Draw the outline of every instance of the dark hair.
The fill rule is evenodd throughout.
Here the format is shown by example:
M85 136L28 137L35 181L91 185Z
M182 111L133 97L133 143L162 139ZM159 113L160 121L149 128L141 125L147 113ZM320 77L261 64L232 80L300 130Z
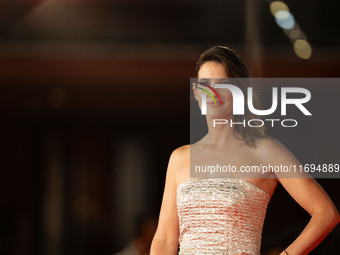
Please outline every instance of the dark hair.
M228 47L224 46L214 46L209 49L203 52L200 57L196 65L196 77L200 69L203 64L209 61L217 62L223 64L227 71L229 78L250 78L249 72L245 64L239 56L232 50ZM239 139L243 140L247 145L251 146L255 146L255 138L261 138L266 137L265 132L264 126L260 127L252 127L239 125L235 125L234 130L234 136ZM249 111L248 107L245 107L245 113L243 117L238 115L234 116L234 121L242 121L241 118L243 118L247 121L254 118L259 119L259 117ZM247 90L246 83L240 81L237 85L243 92L245 95ZM258 96L253 92L253 103L255 108L259 110ZM241 138L237 135L239 134Z

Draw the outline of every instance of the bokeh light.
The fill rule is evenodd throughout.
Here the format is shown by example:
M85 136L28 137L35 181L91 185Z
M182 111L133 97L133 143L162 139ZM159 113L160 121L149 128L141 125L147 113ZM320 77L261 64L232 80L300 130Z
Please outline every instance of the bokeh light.
M311 57L312 53L312 48L310 44L305 40L301 39L299 39L294 42L294 50L297 56L303 59L309 59Z
M288 7L284 2L280 1L274 1L270 3L270 10L273 16L275 17L277 12L280 11L284 11L289 12L289 8Z
M307 38L305 34L299 29L292 29L290 30L284 30L284 32L290 39L294 41L298 39L302 39L307 40Z
M270 3L270 10L271 14L275 17L275 20L278 26L282 28L286 36L289 38L293 45L296 54L299 58L306 59L310 59L312 52L312 48L307 40L307 36L303 33L296 21L293 15L290 11L288 5L281 1L274 1Z
M281 28L286 29L292 29L294 27L295 21L293 16L290 12L281 10L281 11L276 12L275 17L275 19L277 23Z

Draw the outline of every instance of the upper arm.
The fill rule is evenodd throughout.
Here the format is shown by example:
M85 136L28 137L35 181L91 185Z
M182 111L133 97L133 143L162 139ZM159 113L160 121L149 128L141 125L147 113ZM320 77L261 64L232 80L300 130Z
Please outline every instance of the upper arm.
M275 172L275 174L278 180L295 201L310 214L312 214L321 210L333 213L337 211L332 201L320 185L308 174L303 172L301 173L296 173L292 170L295 165L297 168L301 164L295 156L290 151L277 141L271 139L267 141L267 148L263 149L266 160L269 164L279 166L281 165L291 169L291 173Z
M282 185L298 204L302 207L311 215L315 213L321 212L325 212L331 216L338 211L329 197L320 185L312 178L286 178L284 179L279 179Z
M178 167L180 167L181 149L179 148L174 151L171 155L168 166L166 177L164 192L161 207L156 235L159 238L168 242L178 243L179 229L178 217L177 212L177 200L176 202L177 194L176 175Z

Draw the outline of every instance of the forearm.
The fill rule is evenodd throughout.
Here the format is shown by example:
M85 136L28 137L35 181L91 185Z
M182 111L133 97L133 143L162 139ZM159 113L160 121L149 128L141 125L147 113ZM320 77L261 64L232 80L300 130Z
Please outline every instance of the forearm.
M156 235L152 242L150 253L150 255L177 255L178 249L178 242L173 240L167 240L164 238L158 238Z
M311 219L308 224L302 232L294 242L285 249L288 255L302 255L307 254L313 250L329 233L339 222L339 215L337 211L332 211L330 212L322 212L313 214ZM279 255L285 255L283 252Z

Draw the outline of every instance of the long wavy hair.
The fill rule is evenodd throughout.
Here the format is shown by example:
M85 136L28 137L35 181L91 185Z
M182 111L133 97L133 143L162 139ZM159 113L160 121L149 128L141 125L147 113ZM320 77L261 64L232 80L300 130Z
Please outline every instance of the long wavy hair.
M196 76L198 76L198 73L201 67L205 62L212 61L220 63L225 67L230 78L249 78L250 76L249 72L245 64L242 60L233 50L228 47L224 46L213 46L201 54L199 59L196 65ZM234 125L234 134L235 138L242 140L249 146L255 146L255 142L256 138L260 138L267 137L265 134L265 127L253 127L238 125ZM248 120L256 118L259 119L259 116L256 115L249 111L248 107L245 104L245 114L242 116L236 114L233 118L234 121L243 121L244 118L248 123ZM256 109L259 109L259 102L257 94L253 92L253 104ZM247 91L246 83L240 81L237 85L242 91L245 95Z

